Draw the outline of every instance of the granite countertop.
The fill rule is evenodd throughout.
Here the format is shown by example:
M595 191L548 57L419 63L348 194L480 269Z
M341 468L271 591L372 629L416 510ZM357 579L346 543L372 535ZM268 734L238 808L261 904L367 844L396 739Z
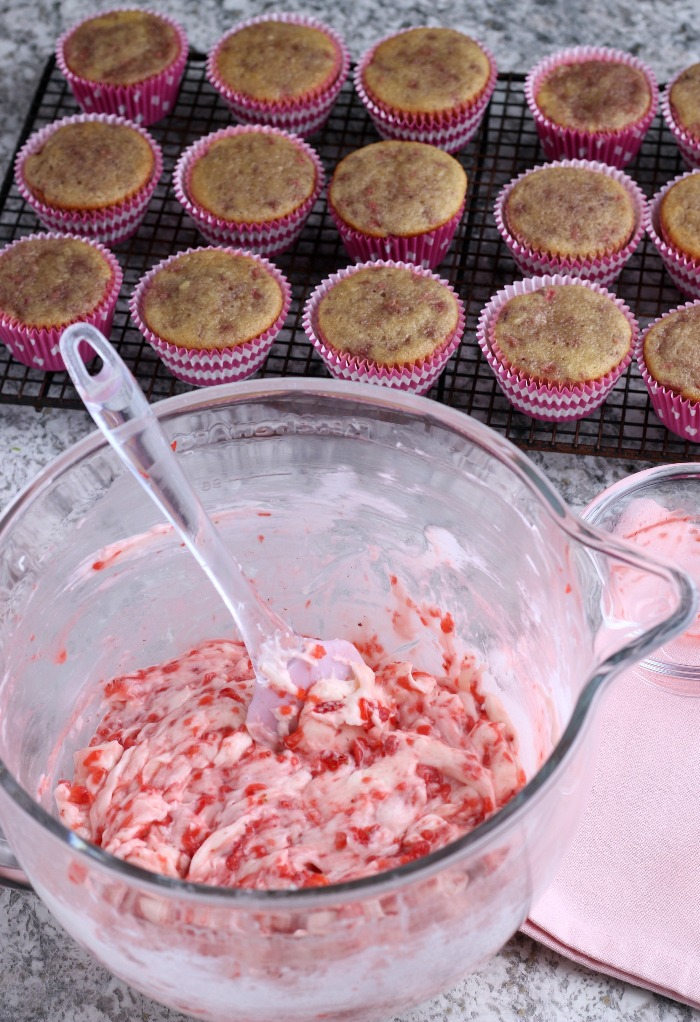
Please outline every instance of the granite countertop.
M500 71L525 71L543 55L569 45L588 43L623 48L645 59L662 82L700 54L700 30L696 0L590 0L580 17L572 16L572 5L562 0L486 0L471 6L447 0L385 0L380 4L357 0L307 0L303 5L239 0L170 0L151 5L183 23L192 46L205 52L220 34L241 18L274 10L300 10L324 19L344 36L355 59L388 31L417 24L439 24L463 29L479 37L495 55ZM638 1022L700 1022L700 1012L574 964L519 934L486 966L440 998L402 1018L402 1022L532 1019L541 1022L553 1019ZM33 893L0 889L0 1022L185 1022L185 1017L148 1000L109 975L64 933ZM0 3L0 106L4 115L0 131L0 171L6 172L42 69L60 33L84 15L116 5L102 0L40 0L29 7L18 2ZM45 411L2 405L0 409L0 440L5 455L0 461L0 505L4 506L51 459L93 428L86 414L78 411ZM577 510L610 483L646 466L639 462L557 454L532 454L567 501Z

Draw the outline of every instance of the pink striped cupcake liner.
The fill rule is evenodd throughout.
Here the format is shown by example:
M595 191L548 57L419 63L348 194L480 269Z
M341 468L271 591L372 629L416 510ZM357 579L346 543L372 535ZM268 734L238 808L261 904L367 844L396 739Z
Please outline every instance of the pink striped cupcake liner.
M300 235L315 203L321 194L325 181L325 175L321 161L316 151L299 137L277 128L263 125L238 125L218 130L196 141L183 152L176 164L173 176L174 191L178 200L205 239L212 245L233 245L261 255L275 256L289 249ZM212 214L191 199L189 193L192 169L197 160L206 153L211 144L221 138L248 132L255 132L280 135L290 140L312 160L316 171L316 184L314 190L304 203L289 215L261 223L249 223L225 220Z
M289 131L305 138L319 131L325 124L347 77L350 65L350 54L343 39L327 25L313 18L298 14L285 13L263 15L245 20L223 36L209 52L206 65L206 76L211 85L221 96L236 119L244 124L263 124ZM340 65L336 79L327 88L311 93L302 100L286 100L277 102L256 100L229 87L222 79L217 69L217 60L222 46L231 36L249 26L268 21L276 21L306 26L317 29L329 37L337 47L340 60Z
M655 324L677 311L699 305L700 300L683 304L665 313L647 326L639 338L635 347L634 356L642 377L647 388L652 406L657 417L667 429L686 440L700 444L700 403L684 398L678 393L659 383L651 376L644 358L644 342L649 331Z
M660 205L666 192L679 181L699 172L699 170L684 173L671 180L654 195L648 205L645 221L645 228L660 256L668 273L678 290L684 295L693 299L700 298L700 260L692 259L664 241L661 235L659 223L659 215Z
M637 184L621 170L596 161L582 160L562 160L552 164L545 164L529 169L507 183L498 194L494 207L496 225L518 268L523 274L535 276L558 273L572 277L591 280L605 286L609 285L618 277L624 266L638 246L645 230L646 198ZM578 259L537 251L519 242L511 233L506 223L504 214L505 204L513 187L528 175L551 166L564 167L576 167L601 172L619 182L625 189L633 202L635 210L635 229L628 243L621 249L596 258Z
M465 314L463 304L450 284L429 270L411 263L389 260L379 260L341 269L321 282L310 295L305 305L302 321L303 328L307 337L322 359L331 375L337 379L357 382L374 383L392 388L424 394L431 389L444 370L450 358L461 342L465 326ZM380 365L359 357L340 353L327 346L319 334L317 312L320 301L338 282L370 265L406 268L423 277L430 277L445 286L456 298L458 310L458 323L452 335L429 357L408 365L393 368Z
M414 114L390 109L371 97L364 86L364 72L379 45L398 34L394 32L387 35L366 52L357 66L354 75L354 87L377 131L383 139L418 141L434 145L452 154L465 147L478 130L496 85L498 71L495 59L491 53L480 41L474 39L487 56L490 66L489 78L483 90L471 104L449 113L435 114L420 113Z
M130 312L139 331L153 348L172 375L185 382L197 386L205 386L238 381L248 378L262 367L276 338L283 326L291 303L291 288L286 278L275 265L262 256L236 248L222 248L232 254L245 256L257 261L275 278L283 292L283 302L281 311L275 322L262 333L249 341L226 348L201 350L191 349L173 344L161 338L148 327L143 318L143 303L149 287L157 273L183 256L198 249L191 248L166 258L152 268L138 282L129 301Z
M581 46L569 48L547 57L540 62L528 73L525 83L525 94L527 103L534 120L540 142L548 159L591 159L619 168L626 166L636 155L658 109L658 85L653 71L645 64L631 54L606 47ZM582 62L590 60L599 60L625 64L641 71L646 77L651 90L651 103L646 115L625 129L615 132L587 132L565 128L554 123L542 114L536 102L537 91L544 77L557 66Z
M99 242L79 236L47 232L28 235L13 242L4 248L3 252L37 239L71 238L94 247L104 256L112 271L112 280L101 302L88 314L67 321L53 327L33 327L23 324L15 318L0 312L0 339L7 347L15 359L27 366L45 371L60 371L65 369L59 346L60 337L64 330L74 322L85 322L97 327L106 337L110 335L115 309L123 279L121 267L112 253ZM83 361L89 361L95 354L88 342L81 342L78 351Z
M106 245L115 245L129 238L136 232L144 217L163 170L163 160L161 148L146 130L122 117L104 114L78 114L53 122L36 132L29 138L16 157L14 171L17 188L25 201L31 206L41 223L50 230L79 235ZM48 138L58 129L70 124L83 123L93 121L128 126L141 134L149 144L154 156L154 166L151 178L145 187L123 202L110 205L98 210L79 211L51 207L34 196L24 178L24 166L28 157L42 148Z
M120 116L145 126L155 123L170 113L175 105L186 63L189 49L187 37L182 27L173 19L160 12L149 11L174 29L180 41L180 49L177 57L172 64L161 72L133 85L121 86L97 82L81 77L70 70L65 59L65 46L71 35L83 24L96 18L95 14L86 17L62 34L57 42L56 53L57 65L67 81L79 106L86 113L105 113ZM116 8L104 14L135 8Z
M683 69L667 84L660 97L660 106L665 124L672 133L685 165L690 169L700 168L700 139L690 134L679 124L674 115L670 100L670 96L673 86L685 69Z
M573 421L586 417L601 406L632 359L632 354L639 332L638 323L630 310L619 298L594 281L556 274L527 278L513 283L495 294L482 309L477 326L477 341L503 393L514 407L532 418L543 421ZM528 294L545 287L561 284L576 284L608 296L626 317L632 329L632 341L629 352L614 369L598 379L572 386L544 383L512 368L503 355L493 337L494 323L499 312L506 302L518 295Z
M419 235L404 237L390 235L385 237L373 237L354 229L344 222L329 201L328 208L348 255L357 262L381 260L393 260L416 264L425 268L434 268L443 261L449 249L465 208L464 202L454 217L436 229Z

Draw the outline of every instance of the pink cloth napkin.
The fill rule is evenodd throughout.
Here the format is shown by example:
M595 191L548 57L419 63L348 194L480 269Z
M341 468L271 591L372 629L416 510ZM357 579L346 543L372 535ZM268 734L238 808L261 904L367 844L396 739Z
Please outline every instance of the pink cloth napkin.
M700 697L685 697L652 687L630 672L614 680L601 708L600 734L593 789L573 844L556 877L523 926L522 932L588 967L700 1008Z

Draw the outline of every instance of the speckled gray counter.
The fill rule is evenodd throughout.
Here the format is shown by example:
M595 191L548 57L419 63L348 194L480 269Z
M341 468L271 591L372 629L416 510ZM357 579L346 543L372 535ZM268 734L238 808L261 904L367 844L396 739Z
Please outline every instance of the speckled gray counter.
M220 34L242 17L274 10L302 10L326 20L345 37L355 60L372 43L392 29L419 24L443 24L471 31L493 51L501 71L526 71L538 57L567 45L590 43L624 48L644 58L662 82L692 59L700 59L700 23L697 0L630 0L618 3L593 0L579 8L561 0L483 0L479 5L432 0L402 3L397 0L308 0L303 5L207 0L173 0L152 5L182 21L192 45L205 51ZM504 1022L526 1018L537 1022L564 1019L574 1022L613 1020L624 1022L700 1022L700 1013L575 965L518 935L483 969L450 992L404 1018L404 1022L465 1022L469 1019ZM33 893L0 890L0 1022L184 1022L184 1018L133 992L102 969L59 928ZM83 15L116 5L102 0L41 1L29 6L18 2L0 4L0 171L6 172L41 71L59 34ZM4 405L0 407L0 506L5 506L39 469L92 427L84 412L36 411ZM551 454L533 457L576 510L611 482L645 466L640 463Z

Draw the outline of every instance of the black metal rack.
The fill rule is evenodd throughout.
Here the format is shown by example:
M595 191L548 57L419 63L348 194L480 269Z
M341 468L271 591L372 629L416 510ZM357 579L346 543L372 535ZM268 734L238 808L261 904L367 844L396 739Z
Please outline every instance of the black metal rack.
M538 422L514 410L501 392L475 340L476 326L481 309L494 293L521 276L496 230L492 206L503 184L526 169L545 162L524 96L524 75L500 75L479 133L458 156L468 174L467 210L448 255L436 271L453 285L465 304L467 316L464 340L429 397L469 413L525 449L641 459L658 462L691 460L698 457L698 448L667 431L656 418L636 366L631 365L600 410L579 422L556 424ZM124 270L124 281L110 337L152 402L191 388L172 377L129 320L128 299L140 276L170 253L205 243L176 200L172 187L172 169L181 151L194 140L232 122L230 112L205 78L205 55L191 52L177 102L172 114L149 129L163 148L164 172L142 225L134 237L113 249ZM326 370L305 336L301 323L305 299L318 282L349 262L321 196L294 248L274 259L292 284L293 298L287 321L260 374L267 376L326 376ZM612 288L631 308L642 326L685 300L670 280L649 238L644 239ZM79 408L83 406L65 372L44 373L25 367L0 346L0 402L44 408ZM325 129L308 141L316 148L329 175L342 156L379 138L349 80L342 90ZM671 134L657 115L636 159L626 170L649 198L666 182L685 170ZM22 131L19 147L38 127L80 111L53 57L47 63ZM15 185L11 165L0 192L0 245L42 229L31 208L23 201Z

